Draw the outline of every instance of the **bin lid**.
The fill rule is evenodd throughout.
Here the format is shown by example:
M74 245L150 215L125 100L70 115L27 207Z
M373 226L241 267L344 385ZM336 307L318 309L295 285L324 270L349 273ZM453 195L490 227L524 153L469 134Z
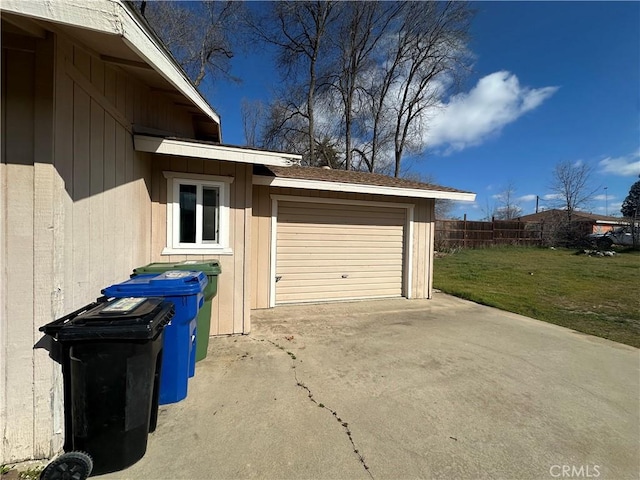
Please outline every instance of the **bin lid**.
M155 262L142 267L135 268L134 273L138 275L148 273L160 273L169 270L179 270L202 271L208 276L220 275L221 271L220 263L216 260L184 260L186 261L174 262Z
M202 293L207 285L208 279L206 275L200 271L190 271L170 270L160 274L146 274L136 276L124 282L105 288L102 292L109 297L137 296L146 297L173 296L183 296L196 295Z
M43 326L40 330L62 342L97 340L151 340L156 338L170 321L174 314L174 305L160 298L126 297L87 305L85 310L81 309L67 316Z

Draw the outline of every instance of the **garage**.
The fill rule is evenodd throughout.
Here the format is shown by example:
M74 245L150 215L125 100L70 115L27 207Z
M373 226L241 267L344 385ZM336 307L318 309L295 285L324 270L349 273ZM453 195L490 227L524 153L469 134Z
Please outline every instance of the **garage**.
M276 274L275 304L386 297L399 297L403 295L405 263L407 221L409 209L388 204L334 201L317 199L278 200L277 212L275 270Z
M250 234L251 310L298 303L404 297L408 299L431 298L433 275L435 212L435 200L473 201L474 194L451 188L372 173L297 166L254 166Z

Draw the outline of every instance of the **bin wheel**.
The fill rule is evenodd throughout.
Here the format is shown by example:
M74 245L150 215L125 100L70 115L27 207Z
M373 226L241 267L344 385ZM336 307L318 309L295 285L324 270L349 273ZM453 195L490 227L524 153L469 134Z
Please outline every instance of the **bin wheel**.
M47 467L41 472L40 480L86 480L89 476L93 468L93 460L87 453L74 451L66 453L57 458L47 465Z

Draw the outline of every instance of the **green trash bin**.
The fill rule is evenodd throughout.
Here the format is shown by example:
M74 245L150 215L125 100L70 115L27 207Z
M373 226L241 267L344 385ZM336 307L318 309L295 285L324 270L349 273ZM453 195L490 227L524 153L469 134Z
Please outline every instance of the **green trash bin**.
M204 359L207 355L207 351L209 340L212 298L217 294L217 277L221 272L221 268L219 262L215 260L192 261L188 260L179 262L158 262L134 269L134 275L154 273L163 273L170 270L178 270L201 271L208 277L208 284L203 292L204 296L204 303L197 316L196 349L196 362Z

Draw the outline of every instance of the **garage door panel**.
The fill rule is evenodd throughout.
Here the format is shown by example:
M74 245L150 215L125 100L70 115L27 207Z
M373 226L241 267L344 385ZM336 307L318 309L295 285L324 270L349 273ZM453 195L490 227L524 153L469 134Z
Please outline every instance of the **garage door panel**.
M312 248L322 249L322 254L340 254L352 252L357 255L366 255L380 253L385 253L385 249L394 254L397 250L391 246L385 246L384 244L380 244L373 246L356 242L352 243L351 245L343 243L336 245L332 245L322 244L322 242L305 242L305 246L294 246L283 248L279 248L277 253L283 255L301 253L306 253L312 256L316 254L312 253L309 253L309 249Z
M292 205L284 202L278 206L278 217L284 225L289 224L314 225L357 225L404 226L404 215L397 214L400 209L368 207L359 207L344 205L323 204L319 206L307 205Z
M287 223L291 224L314 225L337 225L344 226L345 224L352 225L394 226L399 226L396 218L391 218L381 217L373 220L368 217L361 217L354 215L345 215L338 218L335 216L325 213L319 213L316 215L308 215L302 216L298 219L290 217L287 219ZM278 217L282 213L278 210ZM309 223L310 219L312 219L314 223Z
M311 302L316 301L333 301L370 298L387 298L400 297L401 293L397 295L386 290L367 290L369 291L357 292L314 292L288 293L280 294L278 298L278 304L293 303Z
M303 267L307 265L311 267L317 267L321 265L341 266L346 267L350 265L356 266L359 265L367 266L376 265L393 267L399 263L401 263L402 255L398 254L385 255L383 259L376 256L375 263L368 256L352 254L342 252L334 254L316 255L312 257L308 255L292 255L282 258L278 263L278 268L294 267L297 265Z
M314 214L322 214L326 213L335 217L346 216L366 217L370 218L389 217L397 218L397 208L386 207L373 205L361 206L338 204L329 204L325 203L319 204L308 203L304 204L294 204L290 202L281 202L278 208L279 212L285 214L288 218L293 218L297 217L305 219L307 213Z
M386 274L390 276L402 274L402 270L397 264L398 262L383 264L370 265L365 263L344 265L333 261L333 264L326 265L310 264L304 265L292 264L289 266L284 265L279 268L280 275L307 274L316 274L321 275L325 274L342 275L341 270L350 275L363 275L361 276ZM337 267L342 266L342 269L337 269Z
M299 244L304 243L307 248L307 252L310 247L317 248L328 251L340 251L340 249L349 251L358 250L366 252L385 250L396 251L398 243L402 241L402 237L398 238L389 238L368 242L364 236L362 239L355 239L351 238L343 239L339 237L328 237L323 239L311 239L305 238L286 240L281 240L282 244L278 248L278 253L286 254L301 248ZM329 243L336 244L330 246Z
M401 241L403 237L402 233L397 231L399 227L394 227L394 229L387 232L381 231L377 229L373 230L356 232L342 232L338 229L334 230L326 230L325 232L311 233L304 231L296 233L284 233L279 237L282 242L295 241L295 242L306 241L334 241L338 242L353 241L366 242L371 245L375 245L378 242L397 242Z
M329 293L333 299L336 295L345 298L366 296L370 296L372 292L384 292L384 295L391 296L399 296L401 292L396 289L387 287L383 284L373 284L371 285L357 284L346 285L340 290L336 290L327 285L297 285L287 289L287 294L292 295L299 295L305 293L314 295L321 294L325 296Z
M276 303L283 303L360 298L402 296L405 210L391 207L335 204L297 204L280 200L278 206L278 217L276 247L276 276L280 279L276 284Z
M398 290L391 284L401 280L401 276L389 277L377 277L364 282L362 279L354 278L343 279L337 278L327 278L323 279L315 278L309 279L289 277L288 280L286 274L278 283L289 292L299 292L303 291L312 293L332 291L349 292L372 289L377 290L383 289L393 294L399 294Z
M371 225L367 224L354 226L341 224L328 224L320 225L316 223L309 223L305 224L279 224L279 230L278 234L288 235L313 234L354 234L361 235L374 233L378 231L385 235L390 234L394 234L398 232L398 225Z
M375 264L368 258L361 259L345 258L336 258L332 256L326 256L325 258L318 260L315 259L307 261L302 261L309 258L308 256L298 255L297 258L292 258L285 260L278 260L278 270L290 268L302 271L306 268L316 269L333 268L337 266L345 266L347 261L349 261L348 266L357 267L363 266L364 267L372 265L384 268L396 268L403 258L400 256L395 256L383 259L377 258Z
M332 271L326 270L314 271L310 265L302 270L298 268L289 270L285 269L279 272L278 277L285 280L299 279L312 281L316 279L329 280L339 280L345 277L349 279L355 279L361 282L365 282L371 280L372 282L379 278L394 278L401 279L402 275L402 271L396 270L379 270L362 269L358 270L354 268L339 271L335 269Z
M304 282L306 283L295 282L291 284L281 281L282 287L286 289L286 293L300 293L304 292L311 293L321 293L332 292L336 295L344 296L346 298L353 296L361 296L361 292L380 291L384 291L386 295L393 296L401 294L401 289L389 286L393 279L388 279L385 281L379 281L371 283L353 282L342 282L339 289L337 289L335 283L331 284L323 283L316 281Z

